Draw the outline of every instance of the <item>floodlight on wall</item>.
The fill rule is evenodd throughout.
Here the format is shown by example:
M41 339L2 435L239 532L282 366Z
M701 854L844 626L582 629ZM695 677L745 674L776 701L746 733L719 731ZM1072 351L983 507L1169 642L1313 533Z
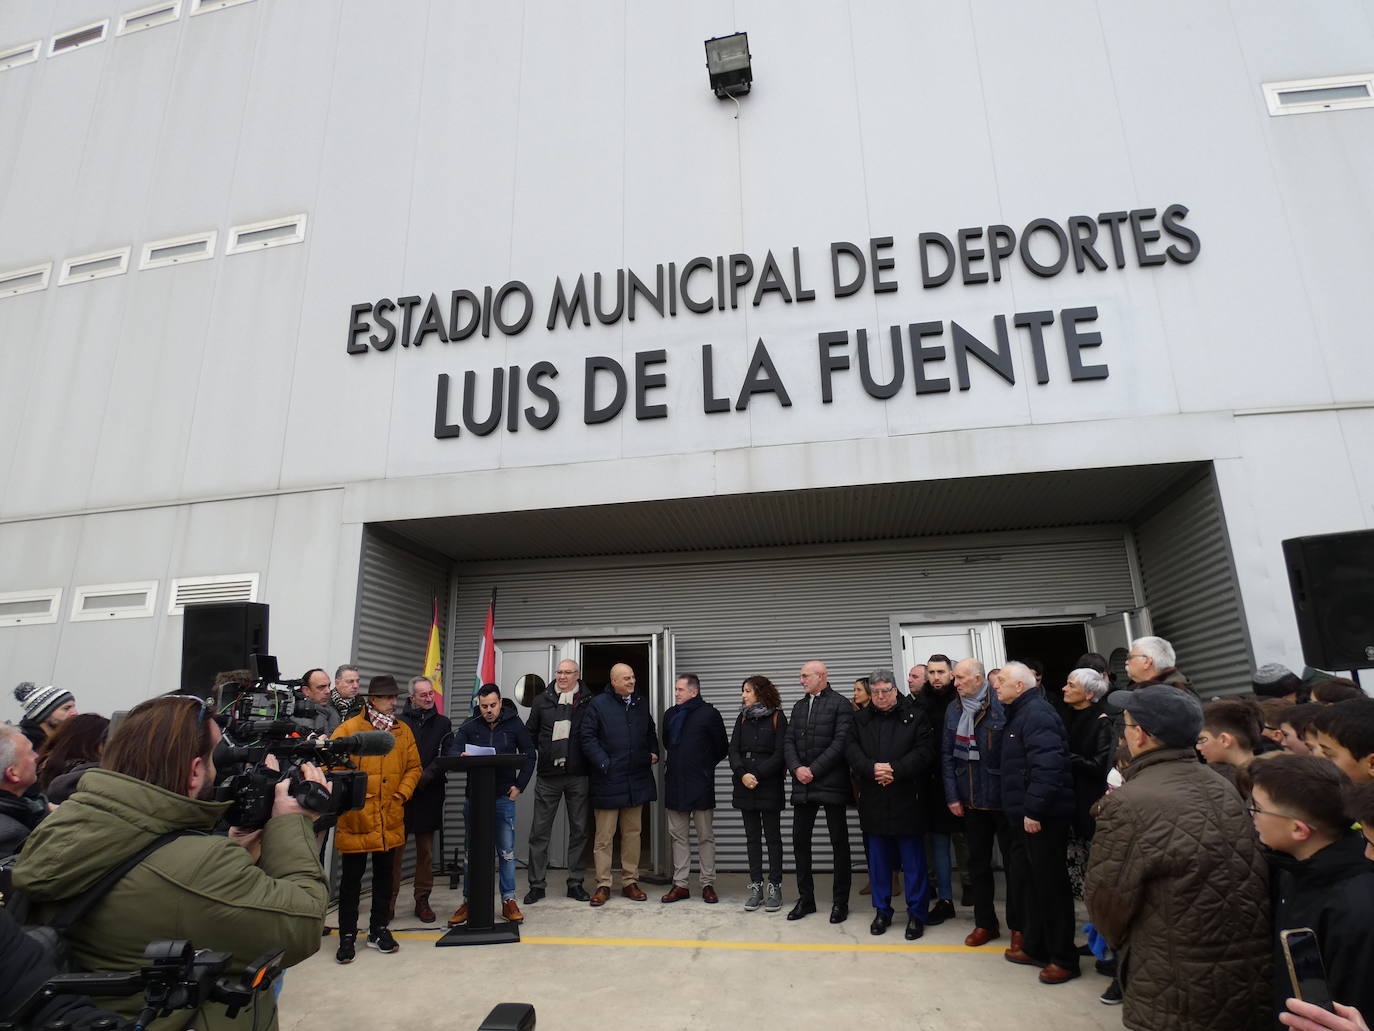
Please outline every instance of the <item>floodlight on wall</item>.
M752 81L751 56L749 50L747 33L742 32L710 39L705 42L710 87L719 99L732 99L750 93Z

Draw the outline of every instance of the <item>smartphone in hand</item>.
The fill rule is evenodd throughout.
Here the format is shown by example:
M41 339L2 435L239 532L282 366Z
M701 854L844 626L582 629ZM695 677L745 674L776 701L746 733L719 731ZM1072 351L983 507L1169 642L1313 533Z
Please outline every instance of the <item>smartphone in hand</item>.
M1325 970L1315 933L1310 927L1281 930L1280 941L1295 997L1334 1013L1335 1011L1327 983Z

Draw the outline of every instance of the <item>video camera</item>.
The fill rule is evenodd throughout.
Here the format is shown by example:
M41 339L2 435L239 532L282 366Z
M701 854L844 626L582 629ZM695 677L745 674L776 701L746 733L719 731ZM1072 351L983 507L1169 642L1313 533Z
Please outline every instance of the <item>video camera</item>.
M47 1026L36 1023L45 1006L60 996L123 997L143 991L144 1007L132 1025L122 1024L107 1016L90 1025L94 1028L127 1027L142 1031L154 1020L180 1010L197 1010L209 1003L225 1004L229 1020L254 1001L256 993L269 990L281 972L282 951L271 952L257 959L240 978L224 976L232 960L231 953L195 950L188 940L154 941L145 949L143 966L137 971L63 974L50 979L12 1017L0 1024L0 1031L38 1031ZM61 1019L51 1027L70 1030L70 1022Z
M282 680L274 656L252 655L250 662L254 679L250 684L224 684L214 704L225 736L214 756L219 775L214 800L234 802L227 815L228 824L247 830L263 827L270 818L278 781L290 780L290 794L306 809L318 815L316 830L326 829L341 814L365 806L367 774L355 769L327 771L330 789L306 778L300 767L308 761L324 767L353 767L351 756L386 756L394 746L395 738L385 731L368 731L337 739L302 736L302 727L291 717L314 713L314 705L294 695L300 680ZM269 755L276 757L281 770L274 770L264 762Z

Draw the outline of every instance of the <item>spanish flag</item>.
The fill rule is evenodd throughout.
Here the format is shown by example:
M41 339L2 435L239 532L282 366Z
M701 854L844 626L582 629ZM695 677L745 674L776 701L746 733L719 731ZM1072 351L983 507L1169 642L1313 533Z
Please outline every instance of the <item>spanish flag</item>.
M442 680L441 636L440 631L437 598L433 603L433 618L424 662L423 675L432 683L436 696L436 708L441 715L444 710Z

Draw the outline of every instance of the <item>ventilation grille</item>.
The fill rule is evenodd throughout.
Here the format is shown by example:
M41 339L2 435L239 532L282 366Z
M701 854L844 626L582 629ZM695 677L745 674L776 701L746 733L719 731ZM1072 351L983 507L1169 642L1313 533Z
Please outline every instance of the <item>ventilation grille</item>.
M212 12L252 2L254 0L192 0L191 16Z
M0 627L45 624L51 624L57 621L62 592L60 588L18 592L0 593Z
M171 582L168 615L183 615L186 604L241 602L257 602L259 573L244 573L214 576L177 578Z
M153 614L158 581L132 583L93 585L75 588L70 619L74 622L146 617Z
M1352 75L1267 83L1263 87L1270 116L1310 113L1374 106L1374 73L1363 73Z
M42 290L47 287L53 266L50 262L45 264L33 266L0 274L0 298Z
M40 53L42 41L40 40L24 45L0 50L0 71L6 70L36 61Z
M120 17L116 35L121 36L176 21L180 17L181 0L165 0L161 3L126 13Z
M233 254L265 248L300 243L305 239L306 215L301 213L276 219L236 226L230 229L226 254Z
M139 266L140 270L171 266L213 258L218 234L213 230L203 233L151 242L144 245Z
M114 250L95 253L68 259L63 262L58 285L61 286L124 274L127 270L131 250L130 246Z
M106 37L109 25L109 18L54 36L51 41L49 49L49 56L70 52L103 41Z

